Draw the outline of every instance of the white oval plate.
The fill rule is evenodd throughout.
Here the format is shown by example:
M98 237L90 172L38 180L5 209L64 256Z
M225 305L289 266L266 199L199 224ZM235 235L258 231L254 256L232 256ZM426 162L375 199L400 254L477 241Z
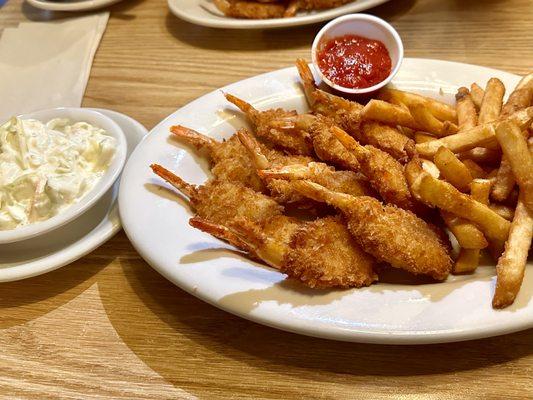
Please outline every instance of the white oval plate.
M178 17L193 24L216 28L243 29L262 29L288 27L299 26L326 21L346 14L359 12L382 4L390 0L357 0L339 7L325 10L320 10L308 12L300 12L294 17L286 18L264 19L240 19L227 17L223 15L210 0L168 0L168 5L172 13Z
M78 1L44 0L26 0L29 4L37 8L45 10L58 11L86 11L99 9L108 6L115 4L123 0L84 0Z
M466 276L451 276L446 282L438 284L419 284L379 283L363 289L326 291L310 290L297 283L285 282L283 274L250 261L229 250L226 244L187 225L192 213L184 199L151 172L149 164L158 163L176 172L187 181L200 184L207 178L206 163L169 136L169 126L180 123L218 139L230 136L236 128L245 125L244 119L225 100L221 91L217 90L198 99L180 109L157 125L132 154L123 172L119 196L120 211L125 231L135 247L150 265L181 288L213 305L237 315L269 326L312 336L349 341L396 344L416 344L458 341L493 336L533 327L533 294L532 264L528 265L524 282L514 305L502 311L492 310L491 303L495 279L495 266L481 266L474 275ZM477 81L483 86L490 77L497 76L511 89L520 77L505 72L471 65L424 59L405 59L394 83L397 87L451 102L457 88ZM305 111L307 107L295 68L286 68L238 82L221 89L250 101L260 109L280 107Z
M0 245L0 282L19 280L42 274L66 265L80 258L98 247L109 239L120 230L121 226L118 210L117 198L119 182L117 181L97 203L75 220L55 230L36 238L14 243ZM114 111L102 109L92 109L102 113L115 121L123 130L128 143L128 156L132 153L135 147L148 132L145 127L135 120L123 114Z

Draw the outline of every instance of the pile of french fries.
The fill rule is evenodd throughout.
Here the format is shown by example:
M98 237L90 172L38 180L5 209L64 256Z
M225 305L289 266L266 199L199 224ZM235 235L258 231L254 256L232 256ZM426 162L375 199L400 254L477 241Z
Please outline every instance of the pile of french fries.
M457 91L455 107L426 97L393 89L385 89L365 106L361 118L396 126L415 140L418 154L406 166L406 176L413 196L428 206L438 208L445 225L455 238L460 248L456 258L453 272L457 274L472 273L478 266L482 250L487 250L497 261L497 281L492 303L494 308L503 308L513 303L522 283L533 233L533 136L533 73L524 77L504 102L505 87L498 78L491 78L484 89L475 83L469 88L462 87Z

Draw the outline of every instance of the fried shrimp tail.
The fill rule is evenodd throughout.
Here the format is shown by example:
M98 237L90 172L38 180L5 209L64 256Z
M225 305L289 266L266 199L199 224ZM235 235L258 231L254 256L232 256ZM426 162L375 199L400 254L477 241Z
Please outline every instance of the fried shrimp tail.
M198 149L207 149L210 153L217 146L218 142L213 139L194 130L180 125L177 125L170 128L171 133L177 138L185 142L189 143Z
M309 142L307 132L295 129L293 118L298 114L294 111L288 111L281 109L272 109L264 111L260 111L256 109L250 104L243 100L226 92L225 94L226 99L240 109L248 118L254 127L257 136L269 142L275 147L280 148L293 154L302 155L312 155L312 147Z
M189 220L189 224L193 227L204 232L208 233L213 236L217 238L225 241L237 248L248 253L254 258L259 259L252 246L251 246L243 240L234 232L230 229L222 225L213 223L205 219L198 217L194 217Z
M194 185L188 183L170 171L163 167L157 164L152 164L150 167L154 173L160 177L191 199L193 199L198 196L198 187Z
M442 234L412 213L408 211L392 206L385 206L375 199L367 196L355 197L345 194L333 192L315 183L308 181L297 181L294 186L300 193L318 201L323 201L339 209L346 217L350 231L358 244L379 261L388 262L394 267L403 269L412 273L429 275L435 279L440 280L445 279L451 270L452 262L449 253L449 245L444 242Z

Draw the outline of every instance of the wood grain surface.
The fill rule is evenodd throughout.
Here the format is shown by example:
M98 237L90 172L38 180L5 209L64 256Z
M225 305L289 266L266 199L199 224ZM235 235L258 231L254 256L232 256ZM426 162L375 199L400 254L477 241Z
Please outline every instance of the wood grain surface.
M533 330L489 339L454 344L421 346L384 346L333 342L289 334L242 320L197 300L166 281L143 261L122 232L100 248L71 265L45 275L18 282L0 284L0 398L45 398L248 399L533 399ZM84 102L84 106L109 108L131 115L149 128L176 109L203 94L240 79L290 65L296 57L308 57L310 44L320 25L283 30L257 31L216 30L195 26L177 19L168 11L165 0L127 0L112 7L110 21L94 62ZM533 69L533 3L529 0L393 0L369 12L391 21L403 37L407 56L435 58L473 63L520 73ZM17 0L9 0L0 10L0 29L24 20L62 19L72 14L41 12Z

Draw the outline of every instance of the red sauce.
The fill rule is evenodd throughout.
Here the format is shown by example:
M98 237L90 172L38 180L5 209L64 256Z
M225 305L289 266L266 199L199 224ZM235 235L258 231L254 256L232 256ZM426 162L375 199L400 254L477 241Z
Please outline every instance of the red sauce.
M355 35L345 35L340 37L336 37L327 41L317 53L318 65L324 75L331 81L340 86L348 88L365 88L373 86L386 79L389 75L391 71L391 61L389 53L384 44L380 41L367 38Z

